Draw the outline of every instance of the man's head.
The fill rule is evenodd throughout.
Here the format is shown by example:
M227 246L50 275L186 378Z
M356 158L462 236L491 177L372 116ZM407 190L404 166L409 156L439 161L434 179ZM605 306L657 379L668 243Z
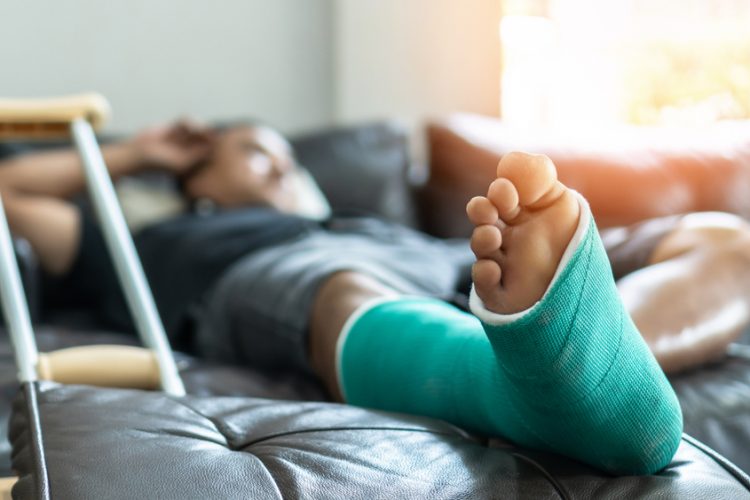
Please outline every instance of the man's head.
M242 124L220 130L216 134L211 151L204 163L183 179L183 188L187 196L192 199L208 199L223 207L235 207L254 204L271 206L283 211L294 211L297 205L297 195L292 182L296 167L291 147L284 137L276 131L266 126Z

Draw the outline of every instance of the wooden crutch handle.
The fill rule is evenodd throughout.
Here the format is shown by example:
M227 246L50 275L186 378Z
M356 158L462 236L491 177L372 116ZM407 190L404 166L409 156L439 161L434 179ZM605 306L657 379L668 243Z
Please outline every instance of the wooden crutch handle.
M131 388L152 390L160 388L160 374L157 360L152 351L139 347L112 345L94 345L69 348L47 353L40 353L37 368L40 379L54 381L66 384L80 384L111 387Z
M31 99L0 98L0 139L45 139L65 137L70 136L70 123L74 120L82 118L90 122L94 129L100 128L107 120L112 112L108 102L102 95L95 93L88 93L63 97Z

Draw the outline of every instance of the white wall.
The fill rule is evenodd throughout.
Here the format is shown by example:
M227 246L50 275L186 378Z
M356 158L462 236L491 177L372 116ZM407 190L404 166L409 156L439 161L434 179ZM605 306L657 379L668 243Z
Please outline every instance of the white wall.
M113 104L114 118L109 130L124 132L157 121L169 119L188 111L194 116L206 119L235 118L243 116L262 117L286 131L304 129L330 124L333 118L333 91L332 0L178 0L131 0L116 2L96 0L31 0L27 1L3 1L0 5L0 96L43 96L93 90L104 93Z
M500 107L500 45L499 40L500 0L336 0L335 23L336 77L335 116L337 120L346 122L392 116L402 117L409 122L417 123L423 117L458 111L497 115Z
M109 130L123 133L186 113L208 120L255 116L266 120L287 132L384 117L400 117L417 124L422 117L459 110L497 115L499 108L499 48L498 27L500 0L130 0L115 2L97 0L0 0L0 96L45 96L95 89L109 97L115 115Z

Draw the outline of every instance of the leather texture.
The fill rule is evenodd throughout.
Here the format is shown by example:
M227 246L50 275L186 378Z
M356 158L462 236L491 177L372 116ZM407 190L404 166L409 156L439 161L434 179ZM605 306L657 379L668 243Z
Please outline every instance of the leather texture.
M689 441L684 439L672 464L656 476L611 478L580 464L543 453L529 453L507 445L498 449L467 436L463 431L439 421L328 403L301 403L242 398L169 397L161 393L71 386L42 383L30 390L38 404L28 405L29 391L19 393L9 435L16 450L28 450L35 445L28 424L38 418L42 423L46 472L33 464L34 453L16 453L13 465L22 477L13 494L19 498L39 498L28 484L38 484L45 474L51 498L158 498L162 499L253 498L610 498L750 498L750 481L740 472L714 458Z
M282 373L263 372L241 367L210 364L176 352L176 358L182 378L190 394L204 396L216 395L221 396L248 396L273 399L316 401L325 401L327 397L322 387L317 381L292 373ZM44 352L76 346L100 344L137 345L137 340L130 336L99 331L43 326L37 328L36 337L39 350ZM11 411L11 403L19 391L13 354L6 332L0 328L0 428L7 429ZM0 438L0 477L11 476L11 446L5 433Z
M277 481L297 488L283 491L283 497L318 498L350 498L323 495L329 475L343 481L348 472L358 477L366 474L371 490L365 489L365 479L358 479L348 487L362 498L387 498L396 488L382 490L374 476L386 465L369 457L359 457L372 449L387 457L394 454L394 461L388 463L381 481L411 488L400 493L427 494L440 498L501 498L513 495L520 497L602 498L609 493L635 498L660 494L677 498L745 498L731 478L731 470L722 472L716 461L722 457L711 457L691 444L683 443L671 467L655 478L610 478L569 460L507 447L501 443L488 444L470 438L460 430L436 420L416 418L427 432L383 431L371 428L356 441L356 431L331 431L324 435L306 431L315 426L340 427L341 411L358 417L349 423L360 423L371 414L373 419L368 425L379 428L384 425L378 418L382 413L336 405L306 404L299 400L324 399L325 395L317 384L293 375L261 373L236 367L209 365L182 355L178 361L189 392L193 394L236 396L231 398L218 398L216 408L211 408L211 398L196 397L205 418L226 417L228 428L235 429L260 446L259 435L271 436L295 433L294 448L290 451L275 446L267 448L283 456L267 460L282 468ZM750 470L750 360L735 354L722 363L686 374L672 380L685 414L685 429L745 470ZM69 433L71 429L97 436L108 424L99 420L100 428L92 425L98 418L132 425L131 430L115 429L120 437L110 442L110 451L102 451L97 461L112 467L125 442L129 448L135 440L121 435L140 436L145 440L165 439L174 434L180 435L181 424L172 420L179 405L152 399L159 394L128 391L113 410L115 416L107 416L106 394L98 396L97 389L76 388L67 398L98 409L94 412L78 407L67 417L68 399L58 400L63 405L54 410L53 398L65 393L58 386L53 393L39 397L48 410L42 415L58 415L63 421L42 418L45 444L52 446L52 436ZM84 343L133 343L133 338L103 333L42 329L37 337L44 350ZM17 390L8 343L0 349L0 385L5 403L0 406L2 420L7 421L12 396ZM14 469L22 471L19 460L32 464L21 434L28 434L28 410L18 411L18 404L25 404L26 397L22 391L16 394L16 415L26 415L13 423ZM444 495L429 490L428 470L436 474L463 477L465 492L446 487ZM294 465L299 456L334 456L316 464L313 469L321 476L307 476L307 461ZM5 475L10 475L10 443L6 441L0 449L0 463ZM145 419L153 423L163 417L172 424L157 431L141 426ZM141 484L141 479L130 475L131 488L121 498L149 495L132 489ZM51 490L55 498L97 498L84 496L66 496L84 492L65 490L66 495L60 495L53 480ZM485 474L490 470L493 487L503 489L493 493L475 474ZM76 451L70 448L62 454L65 467L73 467ZM219 477L225 451L220 460L211 451L208 455ZM414 417L395 416L401 428L413 425ZM194 443L186 448L197 451L195 461L206 443ZM39 498L32 492L19 489L18 498ZM191 423L185 430L195 439L201 435ZM213 480L207 463L202 473L210 484ZM277 479L253 470L264 481ZM413 469L421 473L411 481L398 475L411 477ZM273 397L285 400L275 410ZM183 445L163 443L150 449ZM260 396L264 400L239 398L247 395ZM26 486L39 482L27 477ZM289 427L302 422L311 427ZM179 475L164 482L174 484ZM231 492L215 490L217 495L225 495ZM310 436L310 449L303 441ZM325 464L335 470L320 470ZM237 493L237 498L254 498ZM501 479L494 477L501 473L508 474ZM248 422L244 430L238 422ZM324 444L331 449L316 449ZM245 407L239 401L252 402ZM232 458L226 465L238 463ZM421 480L428 483L417 488ZM445 431L450 438L441 437Z
M730 348L727 358L718 363L672 377L671 381L680 401L684 418L684 431L719 452L745 471L750 471L750 346L743 344L733 344ZM742 341L747 342L746 336Z
M715 449L745 471L750 471L750 380L750 339L747 335L739 340L743 343L731 346L729 355L721 362L675 376L670 379L679 399L683 411L685 432ZM293 373L266 373L242 367L209 364L188 356L176 354L181 375L191 395L208 396L214 395L308 401L326 401L327 397L322 387L317 382ZM103 344L136 345L133 337L104 332L71 330L57 327L40 327L37 332L37 340L40 350L47 351L80 345ZM6 334L0 329L0 426L7 427L11 402L18 389L12 352ZM0 439L0 476L10 475L10 444L3 435Z
M516 150L547 154L556 164L560 180L586 197L600 228L631 224L645 219L695 211L725 211L750 217L750 121L718 125L702 130L682 130L677 133L667 130L632 127L591 131L577 137L568 132L530 131L511 127L496 119L474 115L451 115L444 119L429 123L426 130L430 160L430 179L420 192L420 223L429 233L444 237L464 237L470 235L471 227L463 216L464 205L473 196L483 194L495 175L497 163L505 153Z

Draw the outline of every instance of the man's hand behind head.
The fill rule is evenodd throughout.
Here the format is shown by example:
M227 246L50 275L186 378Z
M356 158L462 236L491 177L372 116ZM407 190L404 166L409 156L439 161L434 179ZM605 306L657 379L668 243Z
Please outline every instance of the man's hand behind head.
M167 170L177 175L186 173L208 157L214 141L214 133L209 127L184 119L171 124L153 127L145 130L136 135L130 142L140 162L147 167Z

